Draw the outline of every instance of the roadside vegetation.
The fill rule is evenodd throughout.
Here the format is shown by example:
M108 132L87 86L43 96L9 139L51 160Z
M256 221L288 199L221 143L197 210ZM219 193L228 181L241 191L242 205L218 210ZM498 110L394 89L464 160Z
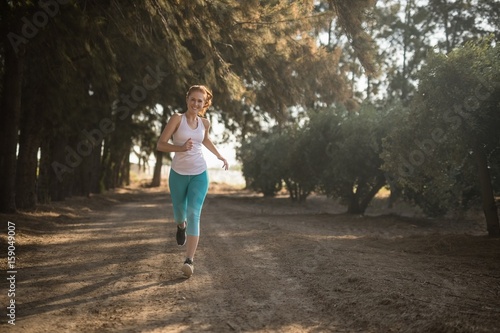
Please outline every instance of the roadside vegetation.
M218 140L233 136L239 141L238 153L247 187L270 197L284 188L294 201L304 202L313 191L343 201L349 214L364 214L376 192L385 187L391 192L390 205L405 201L421 207L428 216L442 216L451 211L482 207L489 235L500 236L497 202L500 191L500 66L499 27L500 5L497 1L367 1L187 1L101 2L55 1L5 1L0 4L0 135L0 170L0 212L35 209L40 204L103 192L130 184L130 154L135 154L142 168L147 165L151 155L157 158L150 187L161 186L161 168L172 157L155 151L155 143L168 118L175 112L183 111L185 90L192 84L205 84L213 89L215 100L208 116L223 122L226 131Z

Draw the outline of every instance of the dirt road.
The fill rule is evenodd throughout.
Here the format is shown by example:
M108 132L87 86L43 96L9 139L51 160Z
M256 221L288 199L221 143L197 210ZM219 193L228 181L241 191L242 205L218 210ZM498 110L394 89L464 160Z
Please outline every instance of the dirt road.
M211 190L202 215L202 235L195 262L195 272L192 278L184 280L180 271L184 250L175 244L170 200L165 189L147 189L131 188L91 199L76 198L64 203L46 207L35 213L10 216L1 214L3 224L7 220L15 222L17 234L16 326L8 325L3 311L0 331L9 332L500 332L500 239L487 239L481 225L472 221L456 222L397 217L392 215L361 217L336 214L329 201L313 197L307 205L296 206L285 198L265 199L242 191L222 192ZM4 310L8 286L3 278L1 301ZM3 248L7 230L2 230Z

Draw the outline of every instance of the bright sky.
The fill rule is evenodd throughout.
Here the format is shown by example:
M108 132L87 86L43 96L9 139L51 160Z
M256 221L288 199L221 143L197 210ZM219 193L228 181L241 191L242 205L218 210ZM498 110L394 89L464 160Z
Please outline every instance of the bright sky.
M222 135L224 131L224 124L220 122L217 116L211 117L211 130L210 137L221 154L228 162L231 167L237 165L235 148L236 142L236 138L232 137L230 138L230 142L222 144L218 142L222 139ZM203 152L209 168L219 168L222 166L222 162L215 157L210 151L203 146Z
M228 162L230 167L238 164L236 160L235 151L234 146L227 144L220 144L216 146L221 154ZM216 158L213 154L204 147L203 148L203 153L207 162L208 168L222 168L222 162Z

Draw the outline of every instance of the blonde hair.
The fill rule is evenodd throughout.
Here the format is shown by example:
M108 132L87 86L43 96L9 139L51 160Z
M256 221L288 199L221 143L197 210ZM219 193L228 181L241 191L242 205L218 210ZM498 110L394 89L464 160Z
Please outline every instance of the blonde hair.
M205 114L208 108L212 105L212 101L213 95L211 91L206 86L202 85L194 85L189 88L187 93L186 95L186 99L188 99L191 93L195 91L198 91L204 93L205 97L205 103L202 110L198 113L198 115L203 117Z

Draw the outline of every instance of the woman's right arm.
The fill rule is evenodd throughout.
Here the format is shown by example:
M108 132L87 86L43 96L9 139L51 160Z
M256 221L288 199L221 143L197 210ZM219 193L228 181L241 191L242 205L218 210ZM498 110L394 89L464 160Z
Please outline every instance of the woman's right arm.
M163 152L182 152L190 150L192 148L192 144L191 139L187 140L182 146L177 146L168 142L170 140L177 129L179 125L181 120L181 116L175 113L169 120L163 131L160 136L157 143L157 150Z

